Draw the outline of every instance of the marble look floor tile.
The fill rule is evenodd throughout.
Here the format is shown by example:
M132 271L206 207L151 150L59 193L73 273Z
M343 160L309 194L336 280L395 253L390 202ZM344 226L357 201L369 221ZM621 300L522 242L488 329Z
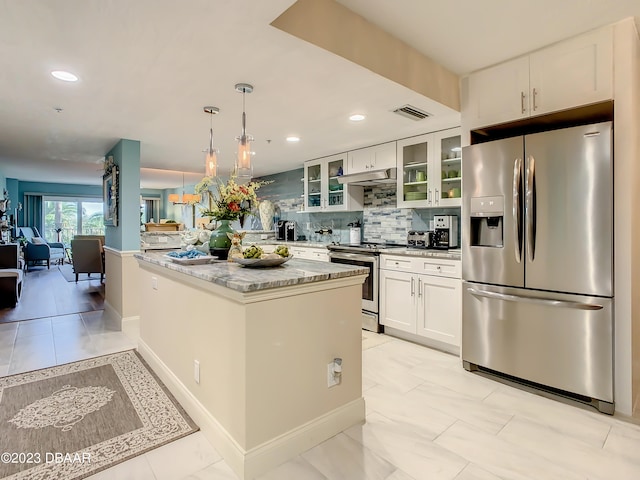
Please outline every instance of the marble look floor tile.
M96 350L99 355L136 348L137 344L124 334L121 332L110 332L106 333L90 334L90 337Z
M423 398L418 395L403 395L392 389L382 386L377 386L364 393L367 415L378 413L390 419L403 423L412 423L430 435L432 439L436 437L450 426L458 419L454 416L440 411L434 408L426 407Z
M417 480L410 476L406 473L399 469L396 469L391 475L386 478L386 480Z
M393 465L417 480L437 478L443 480L455 478L467 464L466 460L440 446L436 445L432 442L434 435L429 429L418 426L410 421L391 420L379 414L374 413L367 416L366 424L352 427L343 432L383 458Z
M550 462L578 473L591 480L607 480L611 479L622 480L637 480L640 476L640 460L637 453L635 458L629 459L598 447L591 446L569 436L563 435L555 431L550 427L516 415L510 423L500 432L499 437L519 446Z
M257 480L280 480L285 479L308 480L327 480L327 477L320 472L302 457L298 456L293 459L258 477Z
M144 455L141 455L93 475L86 478L86 480L156 480L156 478L149 463Z
M182 478L181 480L238 480L238 477L224 461L221 460L195 473ZM288 477L279 477L283 479ZM288 478L294 478L293 476Z
M339 434L302 454L301 456L329 479L354 479L383 480L389 477L397 468L358 442L344 434Z
M378 357L371 357L367 360L363 354L363 383L375 383L396 389L399 393L405 393L424 383L424 380L408 373L406 368L400 365L393 359L388 360ZM370 349L369 351L384 347L386 344L374 349Z
M603 450L605 453L621 462L637 465L640 460L640 425L624 424L621 422L617 422L612 427L604 445ZM640 479L640 471L636 477Z
M103 311L95 311L91 312L84 312L80 314L85 325L90 334L95 334L113 332L120 332L121 328L121 323L116 319L109 316L109 314Z
M52 331L50 318L42 318L44 319L39 319L19 322L19 325L16 338L22 338L37 335L50 334Z
M0 337L6 332L16 332L18 328L18 326L20 322L11 322L7 323L0 323Z
M0 344L0 365L9 364L11 360L12 354L14 349L13 344L8 345L4 345Z
M512 415L492 406L484 404L477 399L435 384L426 383L406 394L408 400L421 405L426 409L431 408L455 418L460 419L489 433L497 434L512 417Z
M7 365L0 365L0 376L7 376L9 371L9 364L5 364Z
M82 321L82 318L80 314L76 313L73 314L63 315L52 317L51 318L51 322L53 326L57 325L58 324L63 324L65 323Z
M454 480L502 480L501 478L494 474L485 470L478 466L470 462L463 470Z
M586 410L535 394L502 385L500 388L483 400L485 404L490 405L510 414L528 418L539 423L546 425L554 431L572 437L576 440L586 443L594 447L601 448L611 428L611 423L607 417L595 411Z
M77 337L88 336L89 334L80 316L78 315L73 318L69 318L72 316L67 316L65 321L58 321L52 320L52 330L54 335L54 339L65 339Z
M486 432L464 422L458 421L435 440L435 443L463 457L482 468L504 480L558 480L584 480L588 477L555 464L525 449L517 442L512 442Z
M481 400L485 398L500 387L499 383L464 370L461 364L451 365L447 368L443 368L429 363L424 363L410 369L409 373L432 383L440 385L454 391L459 392L476 399Z
M145 454L157 479L158 480L171 480L180 479L198 472L222 459L220 455L209 443L201 432L196 432L151 451Z

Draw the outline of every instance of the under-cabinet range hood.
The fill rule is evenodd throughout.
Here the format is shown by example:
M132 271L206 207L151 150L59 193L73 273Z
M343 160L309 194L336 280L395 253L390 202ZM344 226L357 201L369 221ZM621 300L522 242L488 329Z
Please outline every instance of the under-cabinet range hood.
M365 186L372 186L372 185L396 183L397 173L397 168L387 168L389 169L374 170L357 173L349 174L338 177L338 183L343 184Z

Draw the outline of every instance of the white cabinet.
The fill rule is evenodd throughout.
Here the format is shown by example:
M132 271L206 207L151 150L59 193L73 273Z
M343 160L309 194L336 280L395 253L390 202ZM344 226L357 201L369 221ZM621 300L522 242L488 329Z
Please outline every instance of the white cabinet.
M454 128L397 141L397 164L398 168L397 177L397 206L404 208L446 207L455 206L461 206L461 190L462 186L461 171L461 128Z
M396 167L396 142L390 142L373 146L348 152L347 156L349 173L359 173L374 170L378 170Z
M456 348L460 347L462 284L460 277L460 261L429 258L382 255L380 275L380 323L385 326L442 343Z
M328 250L326 248L318 247L299 246L286 243L290 254L292 254L295 258L319 261L329 262ZM269 253L273 252L277 246L283 244L261 244L260 246L264 252Z
M305 162L304 167L304 210L309 212L318 211L342 211L363 210L363 186L343 185L337 181L340 176L347 173L346 160L346 154L341 154Z
M556 44L523 57L518 58L472 74L466 80L462 92L463 115L465 124L471 129L493 125L585 105L613 98L613 50L612 27L605 27Z
M289 251L295 258L311 260L329 262L328 250L326 248L314 247L309 247L295 246L289 245L288 247Z

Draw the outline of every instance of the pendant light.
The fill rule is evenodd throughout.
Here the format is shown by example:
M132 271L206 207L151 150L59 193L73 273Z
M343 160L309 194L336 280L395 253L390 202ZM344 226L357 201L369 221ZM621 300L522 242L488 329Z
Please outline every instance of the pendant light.
M204 106L204 112L210 114L210 140L208 149L206 154L205 163L205 176L210 177L216 177L218 168L217 161L217 157L219 150L213 147L213 137L212 120L213 116L219 113L219 108L212 106Z
M168 195L168 200L174 205L186 205L194 202L196 203L200 201L200 195L194 194L185 194L184 189L184 172L182 173L183 181L183 186L182 197L180 198L179 194L173 193Z
M251 142L254 138L246 133L245 94L253 92L253 85L242 83L235 84L235 90L243 94L242 130L240 136L235 138L238 142L238 148L235 169L235 174L239 180L248 182L252 176L251 155Z

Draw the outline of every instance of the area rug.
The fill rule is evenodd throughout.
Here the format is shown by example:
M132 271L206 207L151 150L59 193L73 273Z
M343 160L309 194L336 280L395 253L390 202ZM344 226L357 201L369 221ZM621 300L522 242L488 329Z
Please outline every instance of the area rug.
M76 282L75 275L73 270L73 266L70 264L58 265L58 269L60 272L68 282ZM100 273L94 273L90 275L83 273L79 275L78 281L93 280L100 280Z
M55 479L75 480L83 478L167 443L197 431L198 428L135 351L131 350L8 377L0 378L0 478L16 480Z

